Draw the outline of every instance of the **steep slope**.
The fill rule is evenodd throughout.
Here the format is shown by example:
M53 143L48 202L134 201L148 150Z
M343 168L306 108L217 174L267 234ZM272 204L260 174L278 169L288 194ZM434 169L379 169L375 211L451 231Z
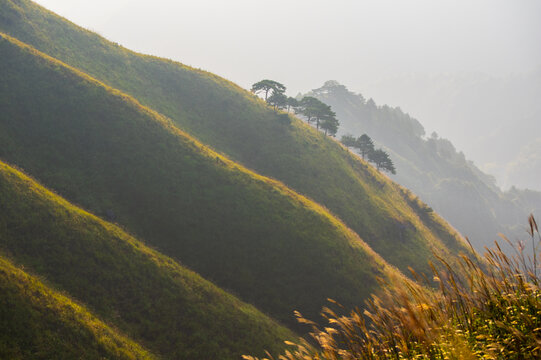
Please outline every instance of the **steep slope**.
M166 118L138 104L134 99L48 57L8 36L2 35L0 42L0 145L0 158L19 166L73 202L117 221L160 251L174 258L281 321L294 325L293 310L298 309L315 317L329 296L349 306L357 305L379 286L375 277L389 278L398 275L354 233L319 205L295 193L278 182L253 173L210 150L176 128Z
M0 358L5 359L105 359L155 359L153 355L147 352L131 340L108 327L82 306L75 303L69 298L50 289L37 279L14 266L14 265L0 255Z
M171 118L178 126L219 151L267 176L278 179L299 193L307 195L333 212L389 262L403 270L410 266L419 271L428 272L427 260L431 259L433 250L442 251L443 255L451 259L460 251L468 251L459 236L436 215L427 216L410 205L408 199L399 188L374 172L336 143L297 120L289 127L278 123L276 114L255 97L231 83L214 75L163 59L136 54L82 29L26 0L7 0L0 8L0 30L12 35L110 85L134 96L144 104Z
M93 216L70 204L18 171L0 162L0 249L27 269L46 278L49 282L88 305L103 319L119 328L152 351L167 358L204 358L237 359L249 349L262 354L264 349L276 351L282 348L282 341L296 336L262 314L254 308L241 302L170 259L150 249L115 226ZM50 318L55 316L44 314Z
M366 101L362 95L352 93L344 86L329 80L325 85L309 93L332 106L342 123L340 134L351 133L357 136L367 133L380 145L389 151L397 169L396 181L412 190L468 237L479 251L483 251L484 246L491 246L497 233L507 234L512 240L521 239L524 232L524 223L530 213L541 211L541 194L534 191L523 191L515 189L504 193L496 186L490 176L483 173L461 153L458 153L450 141L436 136L424 138L424 128L418 121L403 113L400 109L387 106L376 106L373 101Z

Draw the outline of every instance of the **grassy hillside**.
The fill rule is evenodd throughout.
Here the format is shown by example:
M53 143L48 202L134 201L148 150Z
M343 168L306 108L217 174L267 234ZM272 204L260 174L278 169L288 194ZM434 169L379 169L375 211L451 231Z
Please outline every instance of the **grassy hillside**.
M19 166L73 202L104 216L112 218L164 253L174 258L281 321L294 324L292 313L295 308L316 316L327 297L335 298L348 306L355 306L378 287L376 277L390 278L398 275L354 233L319 205L295 193L278 182L253 173L210 150L176 128L166 118L138 104L135 100L88 77L4 35L0 43L0 109L0 158Z
M0 257L0 358L5 359L114 359L154 359L155 357L140 346L103 323L82 306L65 296L48 288L37 278L29 275L1 256Z
M88 305L103 319L111 323L154 352L168 358L204 358L237 359L249 349L262 353L264 349L275 351L281 349L283 340L294 338L294 334L282 327L249 305L245 304L168 258L150 249L117 227L79 209L44 188L20 172L0 162L0 249L26 268L44 277L52 284Z
M163 59L136 54L80 28L26 0L8 0L0 4L0 30L12 35L110 85L134 96L142 103L171 118L175 124L207 144L262 174L278 179L296 191L308 196L332 211L389 262L403 270L410 266L419 271L429 272L425 259L432 259L431 250L439 250L450 259L459 251L467 251L458 235L436 215L425 216L424 212L412 207L401 189L369 168L336 143L297 120L290 126L280 125L276 114L255 97L231 83L214 75Z
M419 195L471 240L473 245L482 252L485 246L491 246L494 234L505 233L513 240L520 239L524 233L523 223L530 213L541 211L541 193L533 191L512 190L504 193L495 184L491 176L483 173L471 162L466 159L463 153L459 153L449 140L433 136L424 138L425 130L419 122L397 108L392 108L386 105L377 106L365 101L363 97L350 91L344 86L330 80L321 88L313 90L310 94L333 106L342 122L341 134L351 133L357 136L367 132L380 146L385 146L397 166L397 174L393 178Z

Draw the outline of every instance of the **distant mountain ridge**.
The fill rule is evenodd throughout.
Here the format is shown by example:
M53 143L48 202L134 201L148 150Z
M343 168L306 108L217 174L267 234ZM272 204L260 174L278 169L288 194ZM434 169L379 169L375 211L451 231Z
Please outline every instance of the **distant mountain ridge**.
M470 159L482 170L495 175L499 186L506 190L512 186L541 191L541 183L536 175L541 173L541 101L541 66L539 69L499 76L491 76L480 73L467 73L432 75L413 74L391 78L367 85L367 92L380 103L397 104L423 121L428 128L433 129L452 141L456 148L465 152Z
M316 97L332 106L341 122L340 135L348 133L359 135L366 133L374 139L379 146L384 146L389 152L397 168L397 176L392 176L397 182L412 190L472 241L475 247L482 253L484 246L491 246L498 233L503 233L513 240L521 239L524 232L524 224L529 214L541 212L541 192L514 189L503 193L496 185L493 178L480 170L461 153L457 152L452 143L448 140L432 135L425 137L425 131L419 121L411 117L399 108L393 108L387 105L378 106L372 99L366 99L360 94L355 94L336 81L328 81L323 86L308 93Z

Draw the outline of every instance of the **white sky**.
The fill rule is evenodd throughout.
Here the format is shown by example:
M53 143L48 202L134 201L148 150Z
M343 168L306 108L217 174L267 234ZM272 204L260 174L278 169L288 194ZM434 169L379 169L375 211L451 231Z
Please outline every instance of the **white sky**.
M264 78L270 78L284 83L291 95L318 87L326 80L333 79L340 81L355 91L362 91L365 83L409 73L433 73L483 72L495 76L516 72L525 72L541 67L541 1L535 0L361 0L228 0L175 1L171 0L37 0L40 4L80 25L96 32L131 49L169 58L216 73L247 88L254 82Z

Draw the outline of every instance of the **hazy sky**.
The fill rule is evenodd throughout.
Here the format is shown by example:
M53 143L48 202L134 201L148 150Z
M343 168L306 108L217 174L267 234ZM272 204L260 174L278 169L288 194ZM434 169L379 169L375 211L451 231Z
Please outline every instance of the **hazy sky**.
M37 2L75 22L131 49L169 58L216 73L247 88L254 82L263 78L271 78L284 83L291 94L319 87L325 80L335 79L347 85L351 90L363 92L363 84L408 73L437 73L482 72L494 75L528 71L541 67L541 0L417 0L411 1L361 0L276 0L272 1L250 0L208 0L186 1L160 0L39 0Z

